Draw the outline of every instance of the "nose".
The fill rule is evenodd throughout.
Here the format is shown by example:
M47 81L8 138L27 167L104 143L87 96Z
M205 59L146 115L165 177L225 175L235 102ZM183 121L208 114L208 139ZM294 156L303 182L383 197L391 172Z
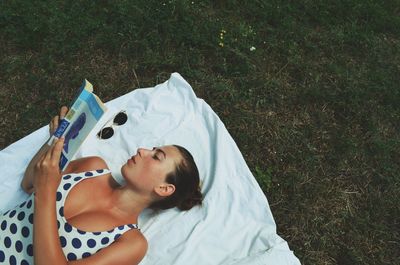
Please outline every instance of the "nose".
M145 155L149 152L151 152L151 150L142 148L138 148L137 152L141 158L144 154Z

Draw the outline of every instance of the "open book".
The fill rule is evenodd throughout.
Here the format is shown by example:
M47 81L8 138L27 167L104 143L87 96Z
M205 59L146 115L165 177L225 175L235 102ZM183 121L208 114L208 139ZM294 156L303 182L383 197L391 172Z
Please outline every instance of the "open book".
M107 110L105 106L101 101L93 92L93 87L91 83L86 80L84 80L78 95L74 101L65 117L60 122L58 127L48 142L49 146L52 143L55 137L59 138L64 136L64 144L60 160L60 169L64 170L86 138L105 112Z

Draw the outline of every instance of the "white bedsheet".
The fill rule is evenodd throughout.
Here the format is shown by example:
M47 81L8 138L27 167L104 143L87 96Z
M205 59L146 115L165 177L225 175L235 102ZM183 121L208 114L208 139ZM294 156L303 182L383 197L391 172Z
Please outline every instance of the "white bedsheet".
M185 212L172 209L156 214L146 210L140 218L139 225L149 242L149 250L141 265L149 265L226 264L242 265L247 264L296 265L300 263L283 239L276 234L276 227L267 200L248 167L239 149L219 118L205 101L196 97L191 87L178 73L173 73L168 81L151 88L137 89L107 103L109 110L89 136L76 157L95 155L102 156L113 170L121 165L141 147L149 148L167 144L176 144L184 146L192 153L198 166L202 181L202 190L205 195L204 205ZM32 157L48 137L48 127L45 126L4 149L0 153L0 212L22 202L27 196L19 186L24 170ZM95 135L102 125L121 110L127 110L128 121L125 125L116 127L114 136L108 140L99 140Z

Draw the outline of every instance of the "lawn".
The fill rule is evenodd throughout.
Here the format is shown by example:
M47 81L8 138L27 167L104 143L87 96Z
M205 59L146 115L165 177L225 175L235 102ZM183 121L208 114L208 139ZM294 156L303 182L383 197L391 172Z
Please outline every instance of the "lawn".
M400 264L400 223L400 26L400 1L349 0L261 1L193 1L43 1L3 0L0 10L0 144L3 148L49 122L61 104L68 104L84 78L90 80L101 99L107 101L139 87L149 87L166 80L172 72L179 72L193 87L198 97L203 98L220 117L240 148L249 166L268 199L280 234L289 244L304 265L323 264Z

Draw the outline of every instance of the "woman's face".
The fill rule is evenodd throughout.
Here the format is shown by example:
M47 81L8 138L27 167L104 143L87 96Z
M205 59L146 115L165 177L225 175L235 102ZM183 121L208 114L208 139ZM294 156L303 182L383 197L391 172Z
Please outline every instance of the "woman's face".
M151 192L160 185L165 184L167 174L174 171L176 167L181 161L182 158L180 153L176 147L172 146L163 146L161 147L155 147L151 150L142 148L138 148L136 155L132 156L122 168L121 172L128 185L130 185L140 192Z

